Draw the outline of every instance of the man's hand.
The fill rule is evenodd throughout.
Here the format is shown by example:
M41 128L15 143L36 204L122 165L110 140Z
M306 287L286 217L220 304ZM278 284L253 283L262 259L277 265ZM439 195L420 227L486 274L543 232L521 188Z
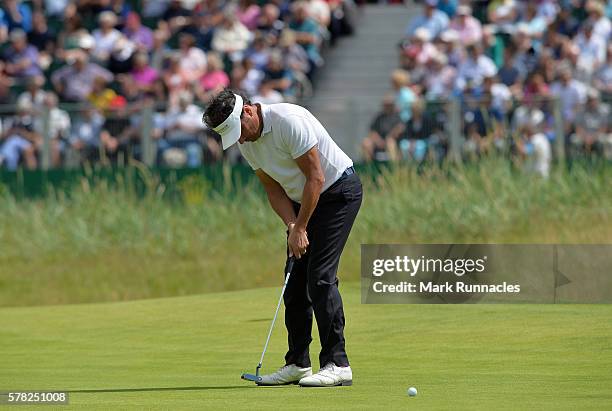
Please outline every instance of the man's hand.
M288 226L289 235L288 238L288 244L289 252L290 256L294 256L298 259L304 255L309 244L306 231L305 229L297 227L295 223L290 223Z

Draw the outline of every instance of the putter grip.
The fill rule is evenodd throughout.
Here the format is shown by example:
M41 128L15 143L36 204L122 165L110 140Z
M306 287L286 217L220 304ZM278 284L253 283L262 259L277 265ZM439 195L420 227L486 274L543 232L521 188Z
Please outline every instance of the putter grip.
M291 273L295 261L295 257L292 256L287 259L287 260L285 268L285 274L290 273Z

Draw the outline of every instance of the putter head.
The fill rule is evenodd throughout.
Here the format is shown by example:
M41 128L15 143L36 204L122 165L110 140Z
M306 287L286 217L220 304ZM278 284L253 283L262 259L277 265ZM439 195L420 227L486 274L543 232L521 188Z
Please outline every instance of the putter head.
M257 382L261 380L261 377L253 374L245 373L243 375L242 373L241 379L249 381Z

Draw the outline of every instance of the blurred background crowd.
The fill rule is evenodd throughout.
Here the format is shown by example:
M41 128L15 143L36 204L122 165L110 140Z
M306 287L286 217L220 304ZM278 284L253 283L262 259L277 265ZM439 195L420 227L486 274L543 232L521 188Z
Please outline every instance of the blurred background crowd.
M293 102L310 93L317 71L324 63L322 50L335 44L337 37L352 34L351 12L355 5L349 0L237 0L2 0L0 11L0 168L14 170L20 167L34 169L41 166L41 152L47 151L45 168L79 164L85 161L101 161L113 163L143 156L142 135L147 132L153 139L156 163L163 166L196 166L221 159L223 155L215 132L206 130L201 120L203 108L215 93L227 86L242 91L256 101L270 103L286 101Z
M356 3L347 0L2 0L0 10L0 169L73 167L85 162L122 163L132 158L159 166L194 167L224 159L240 161L238 150L222 153L217 134L203 126L200 115L211 97L226 86L240 90L257 102L302 102L312 95L318 71L324 69L325 50L356 29ZM611 121L608 103L612 101L612 0L495 0L489 1L419 0L416 14L406 23L404 36L398 43L398 68L390 74L390 89L361 146L364 161L404 160L422 164L449 159L452 143L460 140L458 157L467 160L498 152L529 161L537 173L547 176L552 162L560 152L571 158L612 159ZM388 0L389 7L407 7L397 0Z
M555 145L562 144L566 156L612 159L611 119L608 102L612 102L612 53L611 34L612 1L592 0L503 0L484 1L422 0L419 14L407 23L404 37L399 44L399 67L390 75L392 90L383 100L381 111L372 121L369 134L362 142L364 159L384 161L392 159L403 159L419 163L429 160L439 161L447 157L450 136L448 130L450 102L457 101L462 142L460 156L464 159L476 158L490 152L503 152L519 158L526 158L538 174L547 176L555 153Z

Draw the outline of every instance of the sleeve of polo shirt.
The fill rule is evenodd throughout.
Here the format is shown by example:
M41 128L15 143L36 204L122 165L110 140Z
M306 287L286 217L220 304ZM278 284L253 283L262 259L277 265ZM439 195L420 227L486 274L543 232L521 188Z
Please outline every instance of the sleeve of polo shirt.
M317 145L318 141L315 130L308 118L300 115L291 115L286 117L282 123L281 130L282 132L281 137L285 143L289 153L293 159L296 159L304 154L313 147Z

